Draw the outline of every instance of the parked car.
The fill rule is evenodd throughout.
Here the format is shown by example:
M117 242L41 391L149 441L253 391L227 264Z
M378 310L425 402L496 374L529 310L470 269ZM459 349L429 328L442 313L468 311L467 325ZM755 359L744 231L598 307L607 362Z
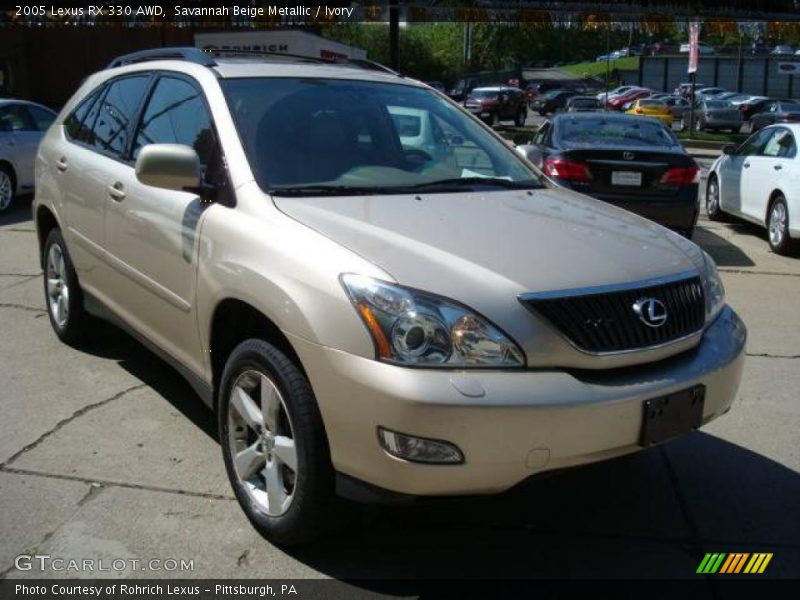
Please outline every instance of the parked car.
M796 52L793 47L788 45L776 45L770 53L770 54L775 55L792 55Z
M543 116L550 113L565 109L568 99L578 95L576 91L561 89L546 92L532 101L529 107Z
M285 545L309 541L343 518L335 494L361 500L498 493L534 474L629 453L697 429L730 409L742 374L746 328L726 301L715 262L697 246L654 223L553 183L488 129L419 82L372 68L299 60L287 70L287 57L229 60L193 49L135 52L87 78L48 131L38 151L34 216L44 273L46 310L56 336L75 344L90 326L88 313L115 320L178 368L216 415L221 449L231 488L250 522L268 539ZM389 106L426 111L440 131L441 160L403 149ZM652 182L643 156L629 160L621 180L633 188L634 174L665 196L685 184L696 167L676 147L673 166ZM635 122L636 135L659 123L616 115ZM642 140L637 150L648 152L662 148Z
M755 55L764 55L769 54L769 50L765 43L761 41L756 41L751 44L750 54Z
M646 47L645 54L655 55L668 54L674 54L678 52L679 47L677 44L667 41L653 43Z
M648 97L652 92L651 90L643 88L638 88L621 95L610 98L607 103L607 107L612 110L622 110L622 107L627 103L632 102L638 99Z
M748 121L752 115L762 110L765 104L770 101L770 98L763 96L756 96L747 94L743 94L736 97L728 99L730 103L739 109L742 114L743 120Z
M434 89L441 93L445 93L445 87L443 83L439 81L426 81L425 83Z
M639 86L633 85L624 85L616 88L607 92L602 92L597 94L597 99L603 103L606 99L607 96L609 101L610 100L615 97L622 95L631 91L635 89L640 89Z
M695 130L701 131L716 131L727 129L735 133L741 129L743 122L741 111L729 102L725 101L699 99L695 102L693 112ZM681 120L681 130L688 130L690 126L689 121L691 112L685 111Z
M0 98L0 214L11 208L16 197L20 194L32 191L34 186L34 164L36 153L40 140L56 116L55 112L44 106L26 101Z
M800 121L800 101L787 99L771 99L761 105L760 110L751 116L749 120L750 131L754 132L770 124L781 122L793 122Z
M699 168L670 130L658 121L613 112L559 114L543 124L531 142L538 150L537 161L546 175L561 185L631 211L688 236L692 236L699 212L698 190Z
M580 112L602 110L604 105L597 98L590 96L573 96L567 100L566 107L566 112Z
M680 120L684 114L689 109L690 103L686 98L676 95L670 95L659 99L669 107L673 117L673 120Z
M710 220L721 220L727 215L733 215L767 228L770 248L778 254L790 254L797 250L800 237L800 162L797 151L800 124L769 125L750 136L741 146L730 145L723 147L724 154L713 163L709 171L706 194L706 209Z
M503 87L483 87L474 89L465 102L465 109L492 125L495 125L502 121L513 121L515 125L520 127L524 125L527 118L527 106L524 93L519 88Z
M671 128L673 120L673 115L669 107L663 102L659 100L654 100L647 98L635 100L629 110L625 111L625 114L637 116L644 116L656 119L662 123L668 128Z
M726 88L718 87L704 87L700 88L696 88L695 93L695 100L704 99L718 99L717 96L721 95L727 92Z
M709 55L717 53L714 47L703 42L698 42L698 54L703 55ZM679 53L689 53L690 49L690 44L686 42L680 45Z
M677 88L674 90L674 94L686 97L690 96L691 88L692 84L685 82L679 84ZM704 88L709 87L702 83L695 83L695 90Z

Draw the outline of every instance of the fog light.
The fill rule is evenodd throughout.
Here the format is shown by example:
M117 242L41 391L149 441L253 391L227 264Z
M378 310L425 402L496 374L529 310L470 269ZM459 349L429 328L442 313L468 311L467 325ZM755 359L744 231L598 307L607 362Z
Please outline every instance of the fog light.
M459 464L464 462L463 453L454 445L445 441L422 438L395 432L378 427L378 436L382 447L391 455L401 459L413 462L436 464Z

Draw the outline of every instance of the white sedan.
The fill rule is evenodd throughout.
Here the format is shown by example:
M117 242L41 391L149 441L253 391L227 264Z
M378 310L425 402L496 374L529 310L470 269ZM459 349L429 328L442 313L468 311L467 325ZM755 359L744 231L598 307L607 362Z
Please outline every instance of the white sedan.
M20 192L32 191L34 183L34 162L40 140L57 115L46 107L28 101L4 99L0 98L0 212L4 212L12 205L15 198Z
M729 144L723 149L724 153L712 164L707 181L706 208L710 220L721 220L727 215L733 215L767 228L770 247L778 254L789 254L799 247L800 231L800 159L798 155L798 138L800 134L800 124L776 124L764 128L751 136L739 148Z

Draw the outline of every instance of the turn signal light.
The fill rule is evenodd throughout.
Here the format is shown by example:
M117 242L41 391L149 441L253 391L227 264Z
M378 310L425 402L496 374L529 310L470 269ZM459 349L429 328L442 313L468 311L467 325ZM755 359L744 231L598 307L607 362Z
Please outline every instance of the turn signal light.
M659 183L670 185L689 185L699 183L700 177L700 171L698 167L694 166L692 167L680 167L668 169L662 177Z

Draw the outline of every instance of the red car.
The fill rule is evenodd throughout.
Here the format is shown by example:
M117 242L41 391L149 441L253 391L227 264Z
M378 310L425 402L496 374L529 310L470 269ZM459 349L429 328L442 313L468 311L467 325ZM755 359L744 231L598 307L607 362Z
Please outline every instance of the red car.
M652 95L652 90L646 89L635 89L623 95L611 98L608 103L608 109L621 110L623 105L629 102Z

